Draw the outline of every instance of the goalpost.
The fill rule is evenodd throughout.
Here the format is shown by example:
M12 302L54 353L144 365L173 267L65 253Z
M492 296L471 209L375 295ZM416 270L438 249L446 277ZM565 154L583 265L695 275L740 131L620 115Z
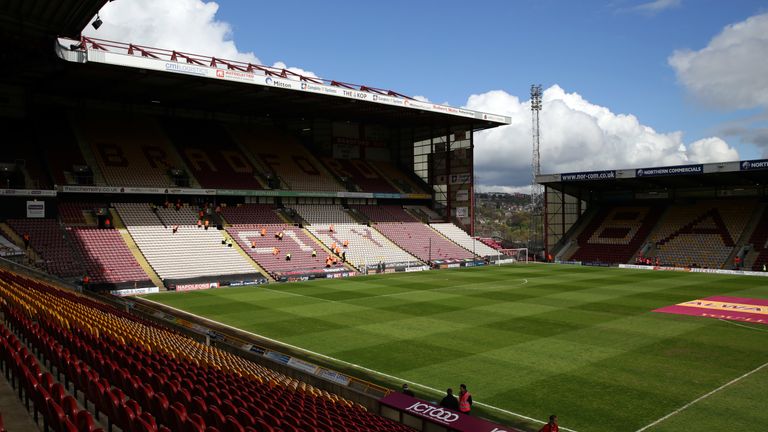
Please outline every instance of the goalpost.
M529 261L528 248L511 248L509 249L499 249L498 251L500 255L497 258L497 262L499 265L503 263L514 263L519 262L527 264ZM506 257L508 258L501 258Z

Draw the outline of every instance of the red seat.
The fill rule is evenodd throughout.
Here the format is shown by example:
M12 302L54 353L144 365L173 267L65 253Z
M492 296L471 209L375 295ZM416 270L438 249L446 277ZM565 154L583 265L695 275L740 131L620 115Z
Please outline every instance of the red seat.
M65 395L61 400L60 404L66 415L73 423L76 423L76 416L80 410L76 401L73 396L69 395Z
M78 432L94 432L96 429L91 413L85 410L82 410L77 413L76 418L76 423Z

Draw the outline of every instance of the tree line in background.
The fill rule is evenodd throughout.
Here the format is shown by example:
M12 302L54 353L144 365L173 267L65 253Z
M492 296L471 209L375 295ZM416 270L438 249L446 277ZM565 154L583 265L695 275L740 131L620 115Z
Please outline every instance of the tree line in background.
M525 247L530 233L531 213L531 199L529 194L515 193L488 192L475 194L475 235L481 237L490 237L502 240L505 247Z

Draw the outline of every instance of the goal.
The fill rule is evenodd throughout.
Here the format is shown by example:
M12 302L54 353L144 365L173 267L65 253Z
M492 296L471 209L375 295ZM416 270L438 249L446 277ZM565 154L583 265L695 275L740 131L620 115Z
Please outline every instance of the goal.
M516 263L514 262L528 263L528 248L512 248L508 249L499 249L500 256L499 254L497 261L499 264L506 263Z

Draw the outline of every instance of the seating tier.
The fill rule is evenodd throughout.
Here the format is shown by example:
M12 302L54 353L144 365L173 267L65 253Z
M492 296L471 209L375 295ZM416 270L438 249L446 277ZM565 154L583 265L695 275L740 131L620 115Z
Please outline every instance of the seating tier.
M455 243L468 250L473 251L476 255L483 256L498 256L498 251L488 246L482 242L471 237L463 230L454 224L450 223L437 223L435 224L430 224L431 227Z

